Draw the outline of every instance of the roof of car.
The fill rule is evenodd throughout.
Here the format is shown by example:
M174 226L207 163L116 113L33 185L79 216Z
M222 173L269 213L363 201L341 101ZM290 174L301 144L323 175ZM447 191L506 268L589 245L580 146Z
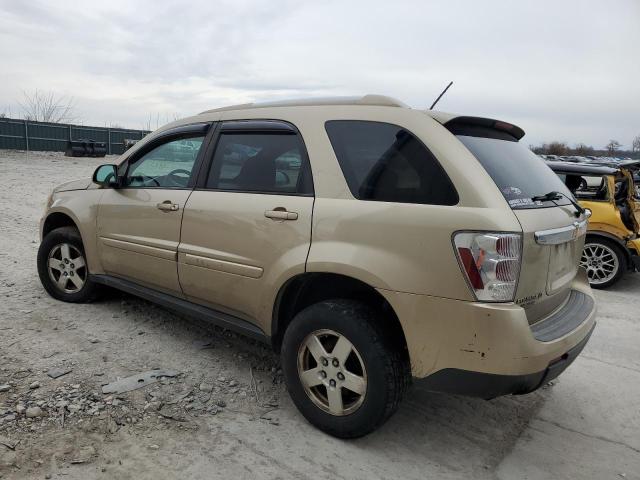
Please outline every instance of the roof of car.
M547 165L556 172L573 174L598 175L609 175L617 173L620 169L609 166L600 165L589 163L566 162L562 161L546 161Z
M240 110L260 108L303 106L319 106L342 105L356 105L383 106L405 108L410 108L408 105L394 98L382 95L369 94L360 97L354 96L344 96L294 99L251 103L222 107L209 110L201 113L208 113L224 111Z
M363 96L344 96L296 99L250 103L221 107L201 112L201 115L210 113L265 108L312 106L366 106L389 107L412 109L408 105L401 101L392 97L374 94L368 94ZM460 124L479 126L501 130L513 136L518 140L524 136L524 130L514 125L493 119L480 117L464 116L457 114L432 110L417 110L431 117L448 128Z
M635 170L640 168L640 160L622 160L620 161L595 159L590 161L590 163L598 165L607 166L614 168L623 168L631 170Z

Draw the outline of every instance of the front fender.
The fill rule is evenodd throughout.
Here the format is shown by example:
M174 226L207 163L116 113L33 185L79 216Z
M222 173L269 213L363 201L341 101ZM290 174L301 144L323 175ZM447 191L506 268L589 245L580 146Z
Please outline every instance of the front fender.
M98 205L101 197L103 193L103 189L90 189L56 193L52 203L43 216L40 223L40 233L41 239L46 221L52 214L59 213L68 216L73 222L79 231L82 239L90 274L97 274L104 273L102 267L98 254L97 245L97 236L96 232Z

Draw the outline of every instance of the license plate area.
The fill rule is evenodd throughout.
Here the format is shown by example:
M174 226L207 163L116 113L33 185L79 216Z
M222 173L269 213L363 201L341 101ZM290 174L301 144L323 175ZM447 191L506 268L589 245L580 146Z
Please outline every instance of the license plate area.
M579 261L578 243L574 240L566 242L548 246L551 251L549 259L549 265L546 289L548 296L556 293L566 287L574 278L577 272Z

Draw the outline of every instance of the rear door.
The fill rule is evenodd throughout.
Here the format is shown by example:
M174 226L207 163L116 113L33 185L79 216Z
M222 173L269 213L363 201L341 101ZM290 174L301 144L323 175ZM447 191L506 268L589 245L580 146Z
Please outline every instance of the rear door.
M108 274L121 277L175 294L181 294L177 273L177 250L184 207L193 188L201 157L200 153L209 124L199 124L183 127L167 132L135 153L121 166L124 176L122 188L105 190L99 207L97 219L98 247L104 271Z
M311 238L311 222L314 198L309 163L301 136L291 124L278 121L228 121L223 123L217 135L215 151L210 167L199 181L185 208L180 245L178 249L178 273L184 294L192 300L256 323L262 313L270 319L270 309L276 291L285 280L304 271ZM269 325L258 325L268 332Z

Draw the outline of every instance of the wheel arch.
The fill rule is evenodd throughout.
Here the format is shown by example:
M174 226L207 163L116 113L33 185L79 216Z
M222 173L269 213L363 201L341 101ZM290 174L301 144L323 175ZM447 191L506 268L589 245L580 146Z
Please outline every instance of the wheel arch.
M68 226L76 228L80 233L80 230L76 221L72 216L65 212L59 211L53 211L46 216L43 222L42 226L41 235L41 240L49 233L53 230L57 228Z
M273 309L271 328L271 342L275 351L279 352L285 330L297 313L308 306L321 301L333 298L338 298L359 300L380 309L388 320L384 326L387 332L398 346L406 353L408 359L407 343L404 331L397 315L393 308L385 298L372 286L362 281L352 277L340 274L319 272L307 272L296 276L288 280L279 290Z

